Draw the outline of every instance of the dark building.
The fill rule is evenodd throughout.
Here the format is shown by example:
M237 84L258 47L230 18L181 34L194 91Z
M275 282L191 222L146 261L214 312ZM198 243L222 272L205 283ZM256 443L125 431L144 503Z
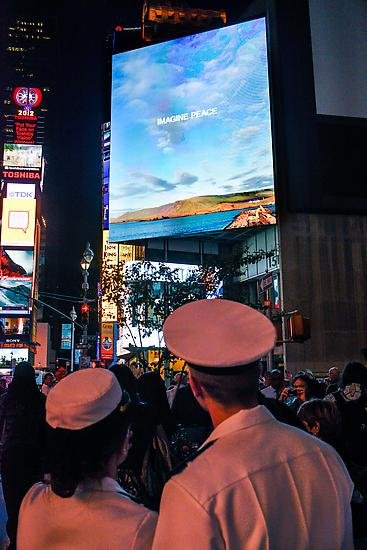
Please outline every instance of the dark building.
M55 20L51 18L12 14L11 9L1 18L0 53L2 70L0 78L0 96L2 107L0 147L1 147L2 173L2 199L9 201L25 198L24 209L31 208L28 212L29 219L34 223L34 234L29 236L28 240L11 241L2 234L2 254L17 257L34 255L34 266L29 273L33 278L32 284L30 308L21 313L17 327L23 327L31 309L30 329L26 335L20 332L14 340L14 351L6 338L2 345L6 358L25 358L28 352L25 346L29 346L31 360L36 350L37 334L37 321L42 318L43 313L37 301L39 289L44 285L46 241L46 219L43 211L44 191L48 186L47 169L49 135L47 135L49 118L53 111L52 97L55 80ZM13 301L21 300L20 294L8 294L8 303L1 304L5 326L14 324L16 312L13 307L7 307ZM18 284L22 281L10 283L6 280L5 285Z

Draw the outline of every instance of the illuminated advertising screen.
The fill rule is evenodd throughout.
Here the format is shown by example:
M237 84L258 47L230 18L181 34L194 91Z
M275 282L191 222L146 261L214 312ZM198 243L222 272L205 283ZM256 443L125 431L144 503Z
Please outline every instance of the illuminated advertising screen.
M81 363L80 362L81 353L81 349L75 349L74 359L74 363L77 364Z
M113 352L114 332L113 327L114 327L113 323L102 322L101 327L101 332L100 355L101 359L113 359Z
M71 349L71 341L72 325L68 323L66 324L62 324L61 335L61 349Z
M0 255L1 262L0 273L0 277L33 277L34 259L34 255L33 250L14 250L1 247Z
M103 169L102 180L102 189L103 211L103 229L106 230L109 228L109 189L110 167L110 140L111 136L110 123L104 123L102 127L102 165Z
M16 144L4 144L3 163L4 167L9 169L24 168L35 168L40 169L42 165L42 145Z
M38 117L25 114L15 115L14 126L14 143L29 144L34 144L36 140L37 124Z
M191 235L228 229L265 225L276 223L275 208L266 31L265 18L255 20L113 55L110 186L110 242L133 241L147 238Z
M0 343L1 347L10 347L11 344L26 344L29 342L30 330L30 318L20 317L0 317Z
M15 246L30 247L34 245L35 225L36 201L35 199L9 199L5 198L3 202L2 224L1 231L1 244L4 246Z
M14 250L2 247L1 249L0 290L0 314L21 314L28 313L31 306L31 297L34 263L34 255L33 250Z
M30 301L32 285L32 277L0 277L0 314L23 314L28 313L31 306Z

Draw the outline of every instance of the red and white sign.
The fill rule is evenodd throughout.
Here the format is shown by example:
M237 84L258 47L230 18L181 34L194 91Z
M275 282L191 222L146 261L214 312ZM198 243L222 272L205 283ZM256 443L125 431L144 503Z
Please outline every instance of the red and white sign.
M21 183L29 181L31 182L36 181L41 181L41 172L39 169L19 170L11 170L5 169L7 170L2 170L2 178L6 181L20 182Z
M273 278L272 274L267 274L266 276L262 278L259 284L261 291L264 291L269 288L273 285Z
M13 100L17 106L24 108L28 108L33 109L37 107L41 104L42 100L42 93L39 88L27 87L18 87L13 90Z

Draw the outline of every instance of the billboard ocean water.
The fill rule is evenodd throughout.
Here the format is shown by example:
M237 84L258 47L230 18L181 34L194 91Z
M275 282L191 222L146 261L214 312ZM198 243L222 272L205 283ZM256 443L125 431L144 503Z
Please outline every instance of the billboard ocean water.
M182 236L226 229L265 225L276 222L275 213L269 91L265 19L260 19L226 27L115 55L113 59L110 184L110 242L125 241L168 236Z
M0 314L21 314L28 313L31 306L31 301L32 277L4 277L0 279Z

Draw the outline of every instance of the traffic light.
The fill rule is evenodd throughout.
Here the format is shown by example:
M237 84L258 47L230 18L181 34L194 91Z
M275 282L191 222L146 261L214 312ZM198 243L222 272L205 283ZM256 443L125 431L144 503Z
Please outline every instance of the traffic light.
M292 342L302 343L307 340L311 337L310 323L310 319L303 316L299 311L296 311L291 313L289 320L290 336Z
M89 321L89 315L90 307L87 303L83 303L81 306L81 314L82 324L86 325Z

